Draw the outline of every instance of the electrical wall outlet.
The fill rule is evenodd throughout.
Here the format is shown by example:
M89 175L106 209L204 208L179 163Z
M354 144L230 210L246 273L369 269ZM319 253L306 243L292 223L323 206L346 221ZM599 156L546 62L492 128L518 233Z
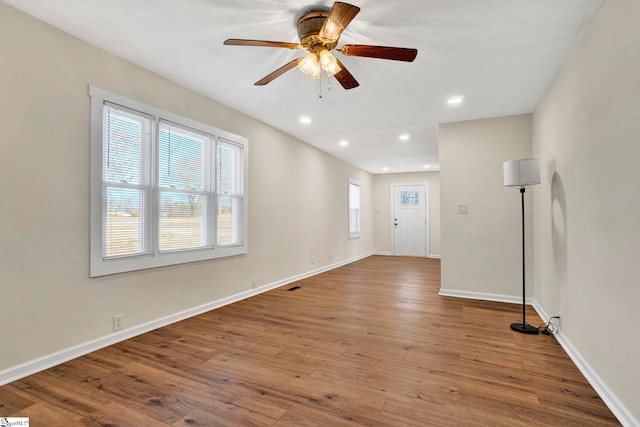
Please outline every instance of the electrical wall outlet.
M253 279L252 282L252 288L255 289L257 288L257 279Z
M468 214L469 210L468 204L466 203L458 203L457 206L457 214Z
M314 264L314 258L312 255L310 258L310 264Z
M123 314L113 315L113 330L116 331L122 330L124 326L124 316Z

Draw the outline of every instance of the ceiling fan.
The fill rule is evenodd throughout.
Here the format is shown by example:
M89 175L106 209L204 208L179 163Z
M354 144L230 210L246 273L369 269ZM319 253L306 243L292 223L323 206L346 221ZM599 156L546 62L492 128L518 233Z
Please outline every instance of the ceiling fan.
M330 51L336 50L347 56L366 57L411 62L417 57L417 50L406 48L364 45L344 45L337 50L338 41L343 31L359 12L360 8L356 6L341 2L335 2L330 10L321 6L317 6L305 11L297 21L297 30L300 43L239 39L227 39L223 45L271 47L293 49L304 49L309 52L306 56L295 59L264 77L254 84L261 86L269 83L297 65L309 77L320 79L323 69L329 77L334 76L344 89L351 89L360 85L357 81L341 62Z

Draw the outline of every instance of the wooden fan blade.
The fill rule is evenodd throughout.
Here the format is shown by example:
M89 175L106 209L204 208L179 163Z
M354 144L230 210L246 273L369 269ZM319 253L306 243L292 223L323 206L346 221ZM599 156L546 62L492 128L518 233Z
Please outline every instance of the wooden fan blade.
M294 43L282 42L274 41L256 40L238 39L226 39L223 44L225 45L248 46L273 47L278 48L299 49L304 47L300 44Z
M286 72L293 68L297 66L298 64L303 58L302 57L295 59L266 76L253 85L260 86L265 85L269 83Z
M349 56L367 57L411 62L417 57L417 50L415 49L392 47L361 45L344 45L340 50L344 55Z
M359 84L353 76L339 60L336 61L342 70L334 75L334 76L339 83L341 84L344 89L350 89L355 88L359 86Z
M335 2L332 7L318 35L324 42L336 42L344 30L347 26L359 12L361 8L345 3L339 2Z

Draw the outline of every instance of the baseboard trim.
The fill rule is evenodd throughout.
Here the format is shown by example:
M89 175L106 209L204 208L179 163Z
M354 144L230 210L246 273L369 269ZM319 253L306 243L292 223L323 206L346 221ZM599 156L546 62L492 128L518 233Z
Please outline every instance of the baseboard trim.
M374 254L377 255L386 256L390 256L392 255L391 252L385 251L374 251Z
M446 289L441 289L438 295L443 296L462 298L490 301L510 303L522 303L522 298L520 297L511 296L499 294L481 293L465 291ZM531 298L526 298L524 302L528 305L533 305L534 300Z
M393 254L391 252L387 251L374 251L373 253L374 255L389 256L393 256ZM440 259L442 257L438 254L430 254L425 257L426 258Z
M637 419L624 404L607 385L594 369L573 345L567 337L563 333L561 329L555 335L556 339L599 396L616 417L623 426L628 427L640 426L640 420ZM543 320L550 318L543 308L534 300L533 306L539 315Z
M268 291L339 267L373 255L373 251L364 254L283 279L226 297L185 310L142 324L138 325L44 356L4 370L0 371L0 386L50 368L100 349L154 330L248 298Z
M621 424L626 427L640 426L640 421L629 410L624 404L607 385L604 381L587 361L577 350L560 329L559 332L554 335L556 339L599 396L616 417ZM463 298L521 304L523 298L505 295L462 291L447 289L441 289L439 293L442 296ZM550 318L546 312L538 302L533 298L526 298L525 303L533 307L542 320L546 322Z

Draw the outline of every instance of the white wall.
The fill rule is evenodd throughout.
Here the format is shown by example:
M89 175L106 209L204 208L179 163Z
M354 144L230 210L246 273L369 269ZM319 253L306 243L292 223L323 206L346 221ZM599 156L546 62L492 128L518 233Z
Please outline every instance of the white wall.
M0 98L1 153L0 158L0 327L0 376L18 365L95 340L112 335L112 316L123 312L125 327L134 327L250 290L254 278L262 286L360 256L373 250L373 176L274 129L42 23L0 2L0 80L3 89ZM249 138L249 252L247 256L154 269L89 279L89 84ZM360 180L362 197L362 238L348 240L347 179Z
M439 257L441 253L440 232L440 181L438 172L421 172L419 173L379 174L373 176L373 200L374 248L376 252L390 254L392 246L391 239L391 211L392 207L391 188L392 184L428 183L429 199L429 257Z
M522 298L522 242L521 203L519 190L504 187L503 174L503 161L531 157L531 115L519 115L508 117L444 124L440 126L441 232L442 236L441 290L446 291L492 294ZM527 295L533 295L532 266L531 206L533 195L529 189L525 195L527 234ZM468 214L457 214L458 203L468 203Z
M549 314L562 312L562 333L627 408L640 420L640 333L635 325L640 301L640 24L640 3L636 0L609 0L602 7L562 68L533 115L533 151L541 160L542 184L535 189L535 232L536 298Z

